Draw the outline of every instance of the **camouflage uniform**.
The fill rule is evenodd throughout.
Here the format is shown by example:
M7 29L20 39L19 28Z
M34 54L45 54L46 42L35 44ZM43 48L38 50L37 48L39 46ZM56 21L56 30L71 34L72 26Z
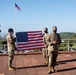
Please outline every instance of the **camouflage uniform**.
M48 51L49 62L48 66L50 69L53 68L52 70L54 70L54 66L56 65L56 61L58 54L58 45L61 43L61 39L59 34L55 33L56 34L50 34L49 38L49 42ZM54 41L58 43L57 44L53 44L52 42Z
M43 38L44 43L45 47L43 50L43 56L45 60L45 63L43 64L48 64L48 58L47 57L48 53L48 49L46 48L48 48L48 44L46 44L50 41L48 40L49 34L48 33L44 33Z
M8 66L12 67L12 62L14 58L14 50L16 49L14 40L13 35L12 37L9 33L6 38L7 40L8 52Z

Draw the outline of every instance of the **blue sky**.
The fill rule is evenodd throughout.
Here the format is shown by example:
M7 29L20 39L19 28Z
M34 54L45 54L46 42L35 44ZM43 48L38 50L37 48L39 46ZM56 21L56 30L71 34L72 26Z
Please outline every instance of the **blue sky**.
M12 27L10 28L14 28L16 32L25 31L40 30L42 30L43 31L45 27L47 27L50 33L52 29L52 26L57 26L58 28L58 32L76 32L76 0L0 0L0 23L1 27L0 28L2 31L1 33L7 33L8 29L8 28ZM16 3L21 9L21 11L17 10L14 5Z

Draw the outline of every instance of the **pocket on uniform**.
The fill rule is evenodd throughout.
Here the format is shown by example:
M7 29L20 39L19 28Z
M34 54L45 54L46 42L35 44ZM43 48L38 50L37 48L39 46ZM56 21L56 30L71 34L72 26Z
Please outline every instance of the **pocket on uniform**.
M48 46L48 51L51 52L53 51L53 46Z
M14 54L14 50L10 50L9 52L8 50L8 54Z

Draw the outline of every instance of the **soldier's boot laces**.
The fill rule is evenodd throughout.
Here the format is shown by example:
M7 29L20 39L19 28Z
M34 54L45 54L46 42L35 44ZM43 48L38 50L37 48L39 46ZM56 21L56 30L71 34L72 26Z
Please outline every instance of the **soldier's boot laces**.
M9 65L8 69L11 70L15 70L15 68L14 67L10 67Z

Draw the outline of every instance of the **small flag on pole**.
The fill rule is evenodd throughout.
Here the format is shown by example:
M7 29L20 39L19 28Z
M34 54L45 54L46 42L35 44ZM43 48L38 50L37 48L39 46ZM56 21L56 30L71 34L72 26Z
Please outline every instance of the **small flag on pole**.
M15 3L15 8L18 8L16 9L21 10L19 6Z

